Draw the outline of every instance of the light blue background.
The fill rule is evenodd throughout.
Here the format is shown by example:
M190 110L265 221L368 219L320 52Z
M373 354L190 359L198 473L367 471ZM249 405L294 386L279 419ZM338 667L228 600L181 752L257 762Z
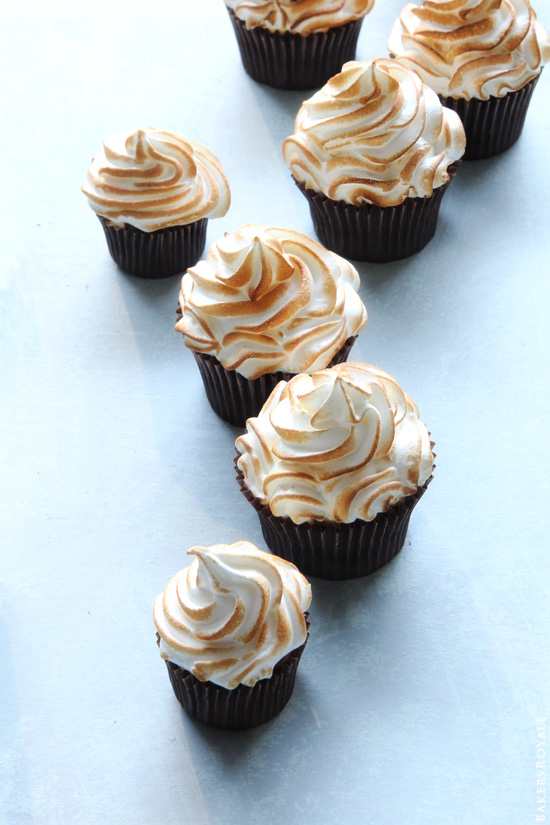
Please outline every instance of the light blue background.
M305 93L279 92L256 84L245 75L223 2L33 2L5 8L2 64L1 245L2 447L1 665L0 738L2 750L0 822L4 825L170 825L174 823L326 825L526 825L536 820L536 718L548 716L549 239L550 181L548 154L550 69L538 83L520 143L499 158L463 165L444 200L436 238L420 255L396 264L358 266L370 320L353 354L390 372L415 399L437 445L436 477L413 517L405 549L393 563L369 579L340 583L315 582L310 635L291 703L279 718L254 732L232 733L206 729L180 712L155 644L151 605L193 545L248 539L264 547L256 514L237 490L232 463L235 430L217 419L207 403L195 362L174 330L178 278L153 283L123 275L109 258L100 225L79 190L91 158L108 134L147 125L170 129L203 143L220 156L234 199L227 217L209 223L208 242L248 221L286 226L314 234L306 202L290 179L279 150ZM358 58L384 56L386 34L402 2L378 0L360 35ZM542 0L538 16L549 27L550 5Z

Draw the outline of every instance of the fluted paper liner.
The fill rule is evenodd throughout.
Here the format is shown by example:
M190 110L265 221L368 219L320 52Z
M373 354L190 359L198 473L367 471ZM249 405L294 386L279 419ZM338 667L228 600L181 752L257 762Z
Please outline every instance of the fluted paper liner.
M395 557L403 547L412 511L425 492L433 477L429 477L423 486L418 488L415 494L406 497L370 521L358 519L350 523L337 523L328 521L297 524L288 517L274 516L267 504L262 504L247 487L242 470L237 465L240 453L234 459L237 476L241 491L257 511L264 539L273 553L293 563L306 575L329 580L342 580L366 576L381 568Z
M144 278L155 279L167 277L183 272L197 263L204 249L206 239L207 217L186 225L169 227L150 232L143 231L127 224L122 227L116 227L108 220L102 216L98 215L103 227L111 256L120 268L126 272Z
M442 105L453 110L461 117L466 135L466 148L464 159L471 160L488 158L506 151L517 141L522 132L529 104L535 87L540 75L530 81L519 90L510 92L502 97L490 97L487 101L474 98L468 101L462 98L440 97Z
M166 661L170 681L176 697L180 704L189 715L204 723L221 728L242 729L254 727L268 721L281 712L288 702L293 692L298 665L307 640L303 644L283 657L275 666L271 678L261 679L252 687L240 685L231 690L209 681L203 682L199 680L189 671L169 661ZM310 628L306 612L306 627Z
M214 411L227 422L244 428L247 418L257 415L274 388L282 380L288 381L293 375L283 370L263 375L256 379L248 379L236 371L226 370L215 356L193 351L202 377L207 397ZM347 339L342 347L326 367L347 361L349 353L357 337L353 336Z
M388 262L408 257L424 248L433 237L435 233L441 201L451 181L434 189L430 198L410 197L397 206L381 207L366 203L356 206L341 200L333 200L293 178L298 187L308 200L312 219L318 238L327 248L348 259L373 262ZM447 170L452 179L461 161L455 161Z
M235 16L232 10L228 9L229 14L235 33L245 71L255 80L277 88L290 89L301 89L320 88L334 75L340 72L342 64L355 58L357 42L363 18L332 28L325 33L313 33L304 36L300 34L271 32L259 25L248 30L245 23Z

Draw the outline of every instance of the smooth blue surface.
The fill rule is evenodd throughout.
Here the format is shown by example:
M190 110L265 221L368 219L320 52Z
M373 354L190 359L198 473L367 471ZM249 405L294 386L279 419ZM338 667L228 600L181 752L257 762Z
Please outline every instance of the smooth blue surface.
M286 226L314 234L306 202L292 183L279 151L305 94L276 91L256 84L244 74L223 2L13 3L4 11L2 145L0 332L2 384L1 463L3 537L0 578L1 745L0 822L4 825L152 825L192 822L196 825L335 825L519 825L536 821L536 717L549 717L548 684L549 251L550 175L548 156L550 70L540 78L520 143L499 158L463 165L444 200L436 238L423 252L405 262L358 266L370 319L353 356L385 368L414 397L437 445L435 481L414 514L404 552L388 567L366 580L338 583L313 581L311 637L301 662L295 694L281 717L253 732L233 733L210 730L184 717L172 692L155 644L151 604L171 576L186 564L189 546L248 539L264 547L255 513L238 491L231 467L236 430L217 419L206 400L194 360L173 329L179 279L148 283L119 272L109 257L101 228L80 192L89 161L106 135L147 124L173 130L203 143L220 157L234 197L227 217L209 223L208 242L248 221ZM359 59L385 55L385 37L402 3L378 0L359 37ZM539 19L550 26L549 3L540 2Z

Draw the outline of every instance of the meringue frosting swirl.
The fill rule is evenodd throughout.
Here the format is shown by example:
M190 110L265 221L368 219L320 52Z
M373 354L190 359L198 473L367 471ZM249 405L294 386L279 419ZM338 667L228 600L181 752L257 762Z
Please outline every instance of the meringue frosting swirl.
M248 488L275 516L289 517L296 523L323 521L349 523L359 519L370 521L406 496L414 494L427 480L433 470L433 456L426 426L419 420L417 406L389 374L371 365L349 362L309 375L301 374L277 385L257 417L247 420L247 433L237 439L238 462Z
M154 619L160 638L161 657L191 672L199 681L210 681L230 690L241 684L253 686L258 680L271 677L274 667L285 655L303 644L308 636L304 614L311 601L311 587L305 578L293 564L259 549L249 542L242 541L229 545L221 544L208 547L194 546L187 553L196 556L191 564L173 577L154 603Z
M225 216L230 204L230 190L219 161L215 155L200 144L171 132L144 127L135 131L106 138L102 152L93 157L86 181L82 188L92 209L116 226L130 225L144 231L150 232L168 227L189 224L204 218Z
M225 0L226 6L233 11L236 17L244 22L247 28L262 27L272 32L285 33L289 32L306 36L313 33L321 33L361 18L370 12L374 4L374 0L244 0Z
M490 97L499 97L521 88L540 73L545 63L550 60L550 40L547 32L538 21L528 0L427 0L421 5L407 4L392 27L387 48L404 64L418 72L423 81L443 97L486 100Z
M283 228L258 225L243 225L232 235L228 233L210 248L207 258L188 270L183 277L179 299L182 315L175 328L184 335L185 344L195 351L215 355L226 370L235 370L250 380L280 370L294 373L325 368L348 338L357 335L367 322L367 312L357 292L360 283L358 273L350 263L300 232Z
M283 142L283 156L296 180L334 200L342 200L353 205L369 203L379 206L396 206L409 197L430 197L434 189L449 182L448 166L463 155L465 147L465 137L462 123L456 113L442 106L436 94L422 83L417 74L394 60L381 58L369 62L351 61L319 91L303 103L295 121L295 133Z

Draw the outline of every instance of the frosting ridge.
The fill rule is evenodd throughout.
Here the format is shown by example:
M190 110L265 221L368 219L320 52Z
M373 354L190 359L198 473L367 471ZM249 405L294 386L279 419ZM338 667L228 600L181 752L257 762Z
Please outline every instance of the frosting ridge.
M189 566L175 575L155 601L154 619L160 638L161 657L190 671L199 681L210 681L231 690L240 684L252 686L260 679L269 678L278 661L305 642L307 635L304 613L311 603L311 586L294 565L278 557L261 551L249 542L240 541L230 545L221 544L208 547L192 547L187 553L196 556Z
M550 58L550 40L548 34L539 22L528 0L426 0L422 5L410 3L405 6L393 26L388 41L388 49L404 64L416 71L425 83L443 97L487 99L492 96L500 97L519 89L540 74L544 65Z
M295 133L283 142L283 156L296 180L334 200L342 200L355 205L370 203L380 206L396 206L409 197L429 197L435 189L449 181L448 166L463 155L465 147L465 137L461 121L456 113L443 107L434 92L422 83L417 74L390 58L380 58L369 62L351 61L319 91L303 104L296 117Z
M326 520L347 523L360 519L368 521L405 497L412 494L426 482L433 469L433 456L426 427L419 419L416 405L391 376L372 365L349 362L309 375L301 374L277 385L258 416L247 421L247 433L237 439L238 462L248 488L275 516L290 517L296 524Z
M357 271L349 262L297 231L260 225L243 225L233 235L227 233L210 248L206 260L189 269L183 277L179 300L182 315L175 328L184 335L185 344L194 351L215 355L226 370L236 370L250 380L280 370L291 372L312 371L327 366L349 337L357 335L367 322L367 312L358 294L359 278Z
M195 222L203 218L224 216L230 206L230 190L219 161L213 153L199 144L171 132L144 127L128 133L111 136L105 139L103 150L94 157L88 172L87 181L82 187L92 209L118 226L127 224L147 232Z
M226 6L234 13L237 18L243 21L248 29L259 26L272 32L300 34L304 36L309 34L325 32L334 27L343 25L363 17L370 12L374 4L374 0L244 0L225 0Z

